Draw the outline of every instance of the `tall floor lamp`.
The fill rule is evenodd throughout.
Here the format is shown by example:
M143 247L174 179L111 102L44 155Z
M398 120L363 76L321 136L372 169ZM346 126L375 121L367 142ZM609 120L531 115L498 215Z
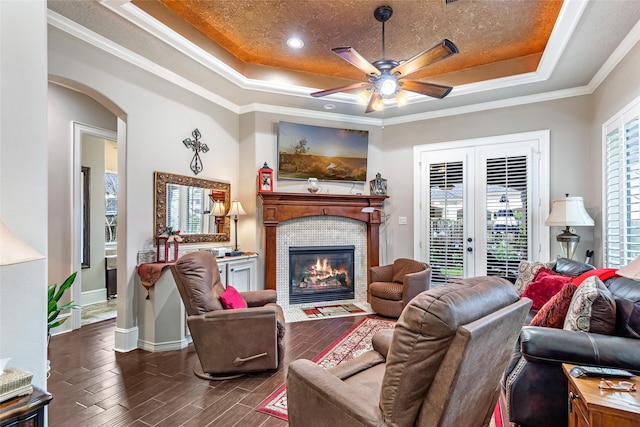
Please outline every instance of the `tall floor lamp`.
M571 259L573 258L577 245L580 240L580 236L576 234L570 227L579 226L593 226L594 222L585 209L582 197L570 197L566 193L565 198L553 200L551 213L545 222L546 226L558 226L565 227L565 230L555 238L560 244L564 257Z
M238 216L246 215L246 213L238 200L234 200L231 204L229 211L226 216L235 218L234 219L235 246L235 247L232 253L228 254L232 256L237 255L241 255L243 252L239 252L238 245L238 234L237 232Z

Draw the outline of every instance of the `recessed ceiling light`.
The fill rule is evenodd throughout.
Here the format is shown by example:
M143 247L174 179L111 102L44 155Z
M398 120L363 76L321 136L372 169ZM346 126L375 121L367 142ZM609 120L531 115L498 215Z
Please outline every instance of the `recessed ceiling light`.
M331 110L335 109L337 107L333 104L324 104L323 107L324 109Z
M292 48L295 49L299 49L303 47L304 46L304 42L300 38L296 37L292 37L287 40L287 45Z

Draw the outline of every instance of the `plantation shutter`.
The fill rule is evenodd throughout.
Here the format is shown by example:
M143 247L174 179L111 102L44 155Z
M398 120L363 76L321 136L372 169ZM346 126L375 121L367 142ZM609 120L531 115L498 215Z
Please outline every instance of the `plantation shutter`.
M424 145L418 148L415 153L419 157L418 170L420 179L418 186L419 202L416 229L419 233L419 241L415 248L416 258L429 263L432 270L432 285L436 286L452 282L461 278L486 275L503 277L515 281L520 263L524 260L534 261L548 260L549 238L545 232L544 219L548 214L548 165L549 131L537 131L518 134Z
M184 227L183 232L187 234L197 234L201 233L203 196L204 192L202 188L196 187L187 187L186 196L186 212L185 216L186 220Z
M486 274L507 277L517 277L518 264L527 258L529 252L527 235L528 213L527 203L529 174L527 155L490 158L486 159L486 174L485 193L486 215L485 229L486 249Z
M640 103L636 100L628 109L612 118L604 127L604 161L605 165L604 184L604 239L605 249L604 260L607 267L613 268L625 266L640 255L640 194L639 119Z
M172 228L174 230L180 229L180 225L179 221L180 215L180 186L176 184L167 184L167 226Z
M432 283L437 284L449 283L452 279L462 278L464 271L464 247L463 243L464 233L463 209L464 205L463 184L463 161L458 161L451 162L433 163L429 165L429 201L430 201L428 234L430 253L429 261L432 268Z

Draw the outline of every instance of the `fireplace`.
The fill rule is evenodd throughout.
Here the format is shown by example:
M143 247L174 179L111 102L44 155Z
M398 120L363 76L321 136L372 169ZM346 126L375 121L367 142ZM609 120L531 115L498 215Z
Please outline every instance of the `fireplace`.
M355 294L354 287L354 259L355 246L307 246L301 247L289 246L289 304L301 304L315 302L353 299Z

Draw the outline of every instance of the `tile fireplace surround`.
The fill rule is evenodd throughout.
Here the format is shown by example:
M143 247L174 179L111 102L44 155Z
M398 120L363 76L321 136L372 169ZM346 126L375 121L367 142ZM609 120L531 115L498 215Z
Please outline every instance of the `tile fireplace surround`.
M354 267L355 283L355 301L366 302L366 290L368 267L379 265L379 228L381 224L380 210L369 213L360 212L366 207L382 208L382 203L388 196L378 196L284 193L259 193L263 203L262 209L266 240L265 255L265 288L277 290L278 302L285 310L289 308L289 246L300 246L355 245ZM334 304L351 301L329 301Z

